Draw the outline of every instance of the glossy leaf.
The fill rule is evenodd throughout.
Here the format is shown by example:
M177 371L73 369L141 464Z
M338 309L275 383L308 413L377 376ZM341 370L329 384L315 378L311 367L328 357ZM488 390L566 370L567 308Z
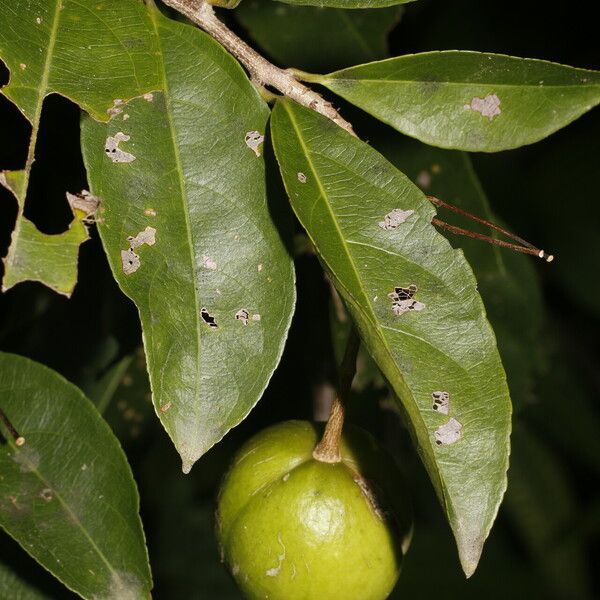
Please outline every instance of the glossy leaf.
M118 443L93 406L77 388L46 367L16 355L0 354L0 388L2 392L2 408L26 442L18 448L4 426L1 433L5 440L0 453L0 524L32 556L67 586L85 598L147 598L152 585L143 533L138 513L139 503L136 488L126 459Z
M338 69L359 63L384 58L387 54L387 35L399 20L403 10L401 6L370 10L349 10L294 6L284 6L280 4L261 0L245 0L236 11L237 18L248 31L251 37L275 60L283 66L316 71Z
M479 291L485 304L487 314L495 332L501 357L506 370L512 399L515 406L521 407L533 401L540 352L539 343L544 312L539 281L531 257L463 236L458 236L442 231L454 246L462 249L477 278ZM438 197L479 217L501 224L491 211L488 201L467 154L435 148L395 134L371 138L372 144L425 192ZM448 223L494 237L500 237L493 230L446 210L439 209L438 217Z
M307 75L307 80L317 82L405 134L435 146L473 151L493 152L514 148L541 140L585 113L600 102L600 73L539 60L524 59L501 55L459 51L444 51L403 56L353 67L325 75Z
M155 408L180 453L185 471L229 430L243 420L261 396L281 355L295 301L293 266L267 204L262 139L270 112L238 64L222 47L196 28L164 18L156 9L149 8L162 62L162 82L153 95L131 101L116 118L105 125L87 119L83 125L83 150L92 191L103 200L98 226L116 280L139 309ZM120 144L116 153L110 152L109 141ZM126 162L112 162L123 151Z
M119 103L155 88L158 80L158 69L153 42L143 5L135 0L123 0L119 2L99 2L92 0L0 0L0 58L10 70L10 81L0 92L15 104L33 125L27 161L22 171L1 174L4 183L17 197L18 211L10 247L5 262L4 290L26 280L40 281L60 293L70 295L76 282L78 247L87 237L85 226L77 221L63 234L50 236L39 231L33 223L24 217L25 199L35 155L35 149L44 98L50 93L58 93L72 100L98 119L107 121L119 108Z
M414 1L415 0L277 0L287 4L305 6L311 6L349 9L368 8L380 8L403 4Z
M274 145L291 203L355 321L366 346L403 404L418 448L455 535L463 568L468 576L475 570L483 545L494 520L506 486L511 408L504 373L472 272L461 253L452 249L430 224L434 209L421 192L403 175L374 150L316 113L286 101L279 101L271 122ZM437 392L449 393L448 414L434 409Z

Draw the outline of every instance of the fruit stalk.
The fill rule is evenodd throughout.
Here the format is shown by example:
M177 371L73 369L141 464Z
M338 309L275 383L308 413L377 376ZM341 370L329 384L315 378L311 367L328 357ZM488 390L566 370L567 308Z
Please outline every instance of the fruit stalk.
M349 334L344 355L339 372L338 392L332 404L331 411L322 438L313 451L313 457L321 462L336 463L341 462L340 443L344 421L345 411L344 404L347 400L356 371L356 363L360 340L356 327L353 325Z

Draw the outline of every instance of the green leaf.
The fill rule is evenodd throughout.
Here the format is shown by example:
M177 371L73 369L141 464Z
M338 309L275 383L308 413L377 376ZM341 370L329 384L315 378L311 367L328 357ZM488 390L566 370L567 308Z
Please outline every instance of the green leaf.
M380 8L393 6L414 1L415 0L278 0L278 1L293 5L309 6L326 7L348 9L371 8Z
M539 342L544 311L539 281L530 257L473 239L444 232L454 246L462 249L477 278L479 291L485 304L488 317L494 329L503 363L506 370L513 403L520 407L532 400L539 357ZM391 135L370 137L372 144L428 194L436 196L479 217L500 224L491 210L487 199L467 154L435 148L393 133ZM499 237L496 232L454 213L440 209L439 218L452 225L460 226L492 237Z
M67 231L60 234L50 235L40 232L33 223L24 217L18 217L18 230L16 229L7 255L4 260L5 274L1 290L6 291L18 283L25 281L40 281L58 293L70 296L77 281L77 267L79 246L89 238L86 220L91 214L76 204L83 198L67 193L67 197L74 218ZM0 172L0 183L14 193L18 203L20 214L23 214L25 197L19 195L24 177L24 171Z
M306 75L306 80L317 82L405 134L435 146L473 151L493 152L514 148L541 140L585 113L600 102L600 73L539 60L524 59L501 55L459 51L443 51L403 56L341 70L327 75Z
M152 585L143 533L139 516L139 500L130 469L121 448L106 424L80 390L46 367L16 355L0 353L0 386L3 410L26 442L17 447L4 426L1 431L5 439L0 456L0 525L34 558L71 589L85 598L147 598Z
M42 233L23 214L44 100L48 94L58 93L78 104L97 119L107 120L120 109L120 103L155 88L160 78L149 23L142 3L135 0L112 2L89 0L0 0L0 58L10 70L10 81L0 92L17 106L32 125L28 156L23 170L15 173L3 172L0 182L13 191L18 203L17 217L10 247L5 262L4 290L26 279L40 281L60 293L70 295L76 282L78 246L87 239L86 227L77 220L66 233L52 236Z
M372 10L325 9L312 7L286 6L260 0L246 0L236 12L238 19L248 31L252 38L282 66L316 71L338 69L359 63L384 58L387 54L387 35L399 20L403 10L401 6Z
M377 152L318 114L287 101L279 101L272 116L272 132L275 150L292 206L359 328L364 343L400 399L411 426L414 439L456 537L463 569L468 576L474 572L506 486L511 408L504 373L472 272L461 253L452 249L430 224L435 210L416 187ZM448 415L434 408L438 391L449 393Z
M82 125L83 152L92 191L103 200L97 225L116 280L139 309L155 408L182 458L185 471L230 429L242 421L260 398L281 355L294 307L295 295L293 266L267 204L262 139L270 111L235 60L219 44L197 29L165 18L157 10L149 8L160 53L162 80L155 94L128 103L121 114L106 125L87 119ZM109 151L111 140L119 143L120 155ZM126 161L114 163L115 155Z

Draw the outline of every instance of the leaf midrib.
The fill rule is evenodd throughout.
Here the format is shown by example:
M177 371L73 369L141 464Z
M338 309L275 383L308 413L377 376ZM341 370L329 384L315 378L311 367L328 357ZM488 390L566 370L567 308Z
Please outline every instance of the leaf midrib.
M200 364L201 342L199 317L201 307L196 284L197 275L192 232L188 209L185 200L187 196L182 163L176 137L166 70L163 41L159 31L160 25L157 21L158 9L154 7L149 7L149 13L161 52L159 60L165 101L165 109L177 172L182 205L188 243L190 251L190 262L193 280L192 284L194 299L194 312L197 347L196 354L195 399L200 397ZM173 437L176 432L172 432Z
M541 90L568 88L586 89L587 88L600 88L600 83L548 85L544 84L543 85L531 83L520 84L512 83L496 83L492 81L441 81L421 79L376 79L357 77L339 77L332 73L316 80L320 84L327 86L328 82L341 82L345 83L352 82L367 83L380 85L385 83L390 84L402 85L417 84L434 84L447 87L472 85L473 86L492 86L496 88L513 88L517 89L530 88Z
M31 170L34 160L38 133L42 110L43 102L47 92L49 79L49 74L56 41L61 10L61 0L56 0L53 16L53 20L49 38L46 57L38 90L37 101L32 123L32 129L24 171L23 183L21 187L22 198L17 198L17 214L11 237L11 242L6 257L4 258L5 268L5 276L8 265L12 266L16 252L18 240L20 239L21 224L24 217L24 211L25 201L27 194Z

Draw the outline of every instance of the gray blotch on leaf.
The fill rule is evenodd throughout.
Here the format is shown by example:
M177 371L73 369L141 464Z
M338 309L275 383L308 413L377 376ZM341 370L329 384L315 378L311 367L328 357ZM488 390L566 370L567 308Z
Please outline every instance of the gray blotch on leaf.
M129 249L121 251L122 268L125 275L131 274L137 271L141 265L141 261L139 255L134 252L130 247Z
M463 427L461 423L454 418L450 418L447 423L443 424L434 431L434 435L437 445L448 445L457 442L462 436L462 431Z
M384 220L378 223L379 227L385 230L391 230L395 229L400 225L404 223L414 212L414 210L393 209L391 212L385 215Z
M119 143L129 141L130 137L122 132L118 132L113 136L108 136L105 143L105 152L112 162L117 163L130 163L137 158L132 154L124 151L119 148Z
M144 230L138 233L135 237L129 236L127 239L130 244L130 249L134 249L140 246L145 244L151 246L155 244L156 238L156 229L148 225Z
M492 120L502 112L499 106L500 104L500 98L495 94L489 94L483 98L478 97L474 97L469 104L464 105L464 110L472 110L478 112L483 116L489 118L490 122Z
M244 309L239 309L235 314L235 319L238 320L242 322L244 326L248 325L249 318L249 314L248 310Z
M206 255L203 255L201 265L206 268L210 270L217 270L218 265L217 264L215 260L210 257Z
M414 299L414 295L417 291L417 285L411 284L406 288L400 287L396 287L393 292L389 293L388 296L392 301L392 311L395 315L400 316L407 312L423 311L426 307L425 304Z
M255 153L257 157L261 157L260 156L259 146L264 142L264 136L257 131L251 131L245 134L245 142L248 147Z
M449 414L449 402L450 396L448 392L442 391L435 391L431 394L433 401L432 409L442 414L447 415Z
M122 112L125 105L125 100L116 98L113 102L113 106L112 106L106 110L111 119Z

